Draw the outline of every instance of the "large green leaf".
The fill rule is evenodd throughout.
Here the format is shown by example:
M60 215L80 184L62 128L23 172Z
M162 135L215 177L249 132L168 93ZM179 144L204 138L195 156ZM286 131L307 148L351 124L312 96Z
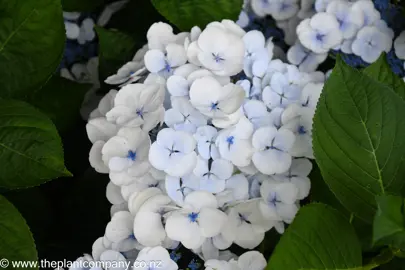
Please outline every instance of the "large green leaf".
M92 11L101 6L107 1L105 0L62 0L62 2L63 10L68 12L81 11L79 12L88 11Z
M282 237L269 261L267 268L269 270L284 270L317 269L321 270L330 269L347 269L360 267L362 264L362 257L360 244L355 233L348 220L335 209L327 205L314 203L303 207L299 211L293 222L288 228Z
M99 68L100 78L103 80L109 76L115 74L117 70L127 62L132 60L136 52L138 46L135 40L130 36L124 33L120 32L116 30L110 30L104 29L100 27L95 27L99 38L99 57L100 61Z
M151 0L156 9L165 17L183 31L189 31L194 26L204 27L209 23L213 21L220 21L223 19L228 19L236 21L242 9L243 0Z
M377 196L376 199L378 205L378 209L374 220L373 227L373 242L376 244L383 244L393 246L400 249L405 249L405 199L401 197L388 195L381 196Z
M383 52L377 61L376 61L369 66L364 69L363 72L373 78L390 87L403 99L405 99L405 83L402 78L399 77L395 74L393 72L387 61L387 55Z
M31 91L32 87L40 86L47 81L58 66L64 50L65 35L65 31L60 0L0 0L0 79L1 85L0 96L4 98L18 98L24 96Z
M19 261L38 261L37 254L33 237L24 219L18 211L7 199L0 195L0 254L1 258L7 259L10 265L8 269L17 269L12 267L12 262ZM38 270L38 267L33 268Z
M69 80L56 75L51 78L44 87L34 92L25 100L49 116L60 132L63 132L72 127L80 117L79 113L85 94L92 86L88 84L82 84L75 82Z
M2 165L0 168L0 186L11 189L35 186L57 177L70 175L64 165L63 148L55 126L48 117L30 105L24 102L12 100L0 100L0 161Z
M333 193L348 210L365 221L371 223L376 210L375 196L383 194L388 191L397 194L403 192L404 183L405 137L405 104L392 89L348 66L338 57L336 65L330 77L326 82L315 113L313 128L313 143L314 153L324 179Z

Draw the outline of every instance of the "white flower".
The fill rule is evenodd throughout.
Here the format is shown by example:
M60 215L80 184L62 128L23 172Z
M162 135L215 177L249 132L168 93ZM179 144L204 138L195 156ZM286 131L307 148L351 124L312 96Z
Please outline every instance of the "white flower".
M104 141L96 141L92 146L89 153L89 162L90 164L97 172L102 173L109 173L109 168L105 164L103 160L102 159L102 154L101 152L103 147L105 143Z
M156 187L150 187L138 192L136 192L131 195L128 200L128 208L130 213L135 217L139 210L143 205L146 202L154 196L163 194L162 190Z
M91 264L94 263L94 260L91 255L87 254L84 254L84 256L80 257L75 261L73 262L69 268L69 270L83 270L87 269L92 270L102 270L102 268L96 266L96 264ZM94 265L94 267L89 267L87 266L92 266L90 265Z
M200 178L192 174L179 178L179 177L166 176L165 183L166 190L168 195L177 205L182 206L184 205L184 200L187 195L194 191L200 190Z
M105 251L111 246L111 242L105 237L100 237L93 243L92 248L92 257L97 261L100 259L100 255Z
M266 86L263 90L262 96L264 102L268 108L273 109L277 107L285 107L290 104L295 102L299 99L301 90L299 86L290 82L288 77L284 74L280 73L275 73L271 79L270 86Z
M236 23L241 27L244 28L248 26L250 22L250 20L248 15L243 9L239 15L238 19Z
M400 59L405 59L405 31L402 31L399 36L395 39L394 43L394 47L396 56Z
M125 252L119 252L115 250L105 250L100 256L100 261L105 263L106 267L105 270L125 270L127 269L129 264L128 263L125 256L122 254ZM110 262L115 262L115 264L107 264Z
M111 220L106 227L105 237L114 244L118 251L128 251L135 248L139 248L140 246L134 236L133 231L133 227L134 217L129 212L125 211L121 211L116 213L115 213Z
M169 25L165 23L161 22L157 22L157 23L152 24L147 33L148 45L149 49L154 50L159 50L164 51L167 45L171 43L175 43L176 37L173 33L173 28Z
M75 20L79 19L80 15L81 15L80 12L63 12L63 18L67 20Z
M226 261L223 261L215 259L210 259L206 261L205 262L204 267L205 265L205 270L241 270L235 267L234 265Z
M304 157L313 158L312 141L312 122L313 116L315 112L314 108L305 107L301 107L296 104L292 104L283 112L282 119L283 124L282 129L287 129L291 131L295 134L295 139L292 146L289 151L292 156L299 157ZM314 96L315 101L317 98L317 93ZM312 103L316 103L316 101Z
M121 204L125 202L125 201L121 193L121 188L110 181L107 186L106 189L106 196L108 201L112 204Z
M146 174L140 177L136 177L129 185L124 185L120 187L121 189L121 194L125 201L128 201L131 196L135 196L144 190L151 187L156 187L160 188L160 186L158 186L162 183L156 179L149 173Z
M151 143L148 134L139 128L121 128L117 135L106 142L102 149L102 158L110 170L110 177L113 182L118 185L127 185L132 183L134 177L139 177L145 175L148 171L150 167L147 157ZM128 174L131 177L127 177Z
M79 27L76 23L67 21L64 21L65 28L67 40L68 39L76 40L79 36L80 32L80 28Z
M218 149L215 144L215 141L218 133L216 128L211 126L204 126L197 128L197 129L194 135L194 137L197 142L197 147L198 153L202 158L207 159L207 160L211 158L215 160L216 159L220 158L219 150Z
M244 103L242 107L245 116L253 125L254 129L257 129L261 127L270 125L271 123L271 116L267 109L266 105L261 101L257 100L249 100Z
M276 226L276 230L280 233L283 233L284 227L281 221L283 221L287 223L291 223L295 216L298 210L298 208L295 203L297 199L298 193L298 189L294 184L290 183L282 183L270 180L263 182L260 190L263 201L260 201L259 205L261 212L266 219L273 221L278 221L279 226Z
M224 117L237 111L242 104L245 94L242 87L231 83L223 86L213 77L204 77L196 80L192 85L190 91L190 100L193 106L199 110L204 115L214 118Z
M228 208L227 212L228 214L228 221L226 233L227 237L234 236L234 243L245 249L252 249L256 247L263 241L264 237L264 233L273 227L273 223L265 220L259 209L257 200L252 202L246 202L238 204L236 206Z
M162 130L158 133L156 141L151 146L149 154L149 161L156 169L161 170L172 176L182 177L190 173L194 168L197 161L197 157L195 152L196 142L192 135L182 131L177 131L167 128Z
M298 191L297 200L301 200L308 196L310 190L311 184L310 180L308 177L312 169L312 163L308 159L304 158L300 158L298 159L293 159L291 166L287 172L283 174L278 174L273 176L274 179L281 182L290 182L297 187Z
M254 65L263 65L267 66L269 62L272 57L272 51L269 51L268 47L265 46L265 37L261 32L256 30L252 30L244 35L243 40L245 46L244 69L245 74L249 77L253 76L252 70Z
M229 30L221 24L219 23L207 27L201 34L196 41L191 43L187 52L189 62L197 65L201 65L210 70L215 74L221 76L230 76L238 74L243 69L243 59L245 50L243 42L240 36L236 35L234 32Z
M142 245L150 247L158 246L162 246L164 242L167 237L164 227L164 216L169 210L166 208L171 204L172 200L168 196L161 194L152 197L145 202L139 209L135 217L134 224L134 234L139 243Z
M217 159L210 161L203 159L199 157L197 161L197 165L193 172L196 176L200 178L200 190L204 190L213 193L217 193L222 192L225 188L225 181L232 176L233 170L234 169L232 163L226 160L221 159Z
M324 12L315 14L311 19L306 19L299 24L297 28L297 32L300 42L306 47L316 53L326 53L332 48L341 43L343 37L341 32L339 28L339 23L334 15Z
M306 85L302 90L301 95L301 105L304 107L315 109L324 85L324 83L313 83L311 82Z
M114 108L106 114L107 120L116 124L131 127L142 127L142 130L149 131L162 121L164 110L162 105L164 98L164 88L158 84L130 84L123 87L116 96L114 102Z
M214 195L203 191L196 191L189 194L185 199L184 205L182 210L174 212L167 218L166 227L165 227L168 237L174 240L179 241L187 248L192 249L196 249L201 246L206 238L212 237L218 235L221 231L227 220L227 215L219 210L217 209L218 205Z
M236 83L236 84L241 86L244 90L246 94L245 93L245 97L248 99L252 99L259 100L261 99L261 80L256 77L254 77L253 80L253 86L249 80L241 80L237 82Z
M307 49L298 41L291 47L290 47L287 53L287 57L289 62L297 66L298 66L299 70L303 72L310 72L314 71L318 68L319 64L323 63L326 59L328 55L325 53L318 54L311 51Z
M173 270L177 270L178 268L177 264L172 260L171 261L170 255L168 251L162 247L146 247L140 251L136 261L141 262L145 262L147 266L143 269L152 269Z
M97 20L97 25L104 27L110 20L113 14L122 9L129 1L130 0L120 0L122 1L117 1L107 5L99 16Z
M272 1L268 0L251 0L251 6L255 14L260 17L264 17L264 16L272 14L274 7Z
M363 22L361 26L362 27L371 25L381 18L379 11L376 9L373 2L368 0L361 0L354 2L351 8L353 9L351 10L357 11L363 13Z
M172 108L165 112L165 121L166 125L176 130L185 131L194 134L198 127L203 126L207 124L207 118L203 115L191 105L189 101L184 99L177 99L172 101Z
M259 198L261 196L260 193L260 188L263 182L268 180L270 176L259 173L255 173L257 174L252 175L247 178L249 183L249 195L251 199L255 198Z
M299 18L304 19L312 17L316 12L314 11L315 0L301 0L300 3L300 9L297 15Z
M249 199L249 184L247 178L242 174L236 174L231 177L225 181L224 191L220 192L216 194L216 199L217 197L219 207L222 207L227 204L231 204L238 201L244 201Z
M272 1L272 5L273 5L271 14L274 19L277 20L286 20L291 18L295 15L296 15L299 9L298 5L297 0L275 0L277 1Z
M349 39L355 36L358 30L363 26L364 18L364 14L359 9L351 8L351 4L347 2L339 0L334 0L327 6L326 11L327 13L335 15L339 23L339 28L342 33L344 39Z
M144 63L132 61L127 63L118 70L116 74L109 76L105 81L105 83L114 85L118 84L119 86L120 87L136 82L140 79L145 71Z
M253 148L251 142L251 134L245 134L239 130L235 127L222 130L218 135L216 140L216 144L218 148L222 158L230 161L236 166L244 167L250 164L253 152Z
M80 32L78 37L77 39L79 44L83 44L82 45L89 41L92 41L96 36L94 29L94 22L91 18L87 18L83 20L83 21L80 28Z
M90 113L89 118L90 119L101 117L105 117L106 113L111 110L114 106L114 100L118 91L116 90L110 90L104 97L103 96L99 102L98 106L94 111Z
M361 59L368 63L372 63L377 60L380 55L383 51L389 52L392 46L392 39L385 33L380 31L380 29L375 26L364 26L358 33L355 39L352 44L353 53L361 57Z
M252 160L257 169L262 173L269 175L277 173L283 173L287 171L291 165L292 158L289 152L295 141L295 136L291 131L282 129L278 130L274 127L271 126L259 128L253 135L252 140L252 144L256 151L252 156Z
M342 44L341 43L340 49L343 53L350 54L352 54L353 53L352 48L352 44L355 38L351 38L353 39L345 39Z
M169 77L177 67L184 65L187 61L186 51L183 46L173 43L166 45L165 52L166 50L166 55L163 51L155 49L156 50L149 50L145 55L144 59L146 68L152 73L157 73L164 77Z
M248 251L243 254L239 257L237 261L238 265L241 270L263 270L267 267L267 262L263 255L260 252L256 251Z
M88 123L86 125L86 129L89 140L93 143L97 141L107 141L112 137L116 135L119 129L120 128L116 125L112 123L107 121L108 120L104 117L97 117L99 118L90 119Z
M292 45L296 42L297 38L297 33L296 29L299 24L302 20L297 16L293 16L293 17L287 20L281 21L277 21L276 23L277 27L278 27L282 29L284 33L284 40L286 44L291 46Z

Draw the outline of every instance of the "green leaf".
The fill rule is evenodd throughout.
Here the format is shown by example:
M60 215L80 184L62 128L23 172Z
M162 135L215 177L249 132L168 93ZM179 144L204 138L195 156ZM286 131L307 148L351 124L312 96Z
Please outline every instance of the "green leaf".
M405 99L405 83L402 78L398 77L392 70L387 61L387 55L383 52L376 62L373 63L369 66L364 69L363 72L374 79L388 86L394 90L402 99Z
M19 98L24 96L31 91L32 86L40 87L47 81L58 66L64 51L65 35L65 31L60 0L0 0L0 80L1 84L0 95L3 98Z
M405 259L395 258L392 261L387 264L385 264L381 266L380 267L381 270L405 270Z
M0 186L11 189L35 186L43 183L48 180L63 176L71 176L70 172L64 166L63 150L61 140L53 123L48 117L30 105L22 101L8 100L0 100L0 164Z
M52 120L60 132L63 132L72 127L80 117L80 110L85 95L92 86L88 84L82 84L68 80L57 75L55 75L50 79L46 85L28 97L26 101L42 111Z
M24 219L18 211L7 199L0 195L0 253L2 258L9 260L10 264L10 269L14 269L11 265L11 261L38 261L37 253L33 237ZM38 270L38 267L34 268Z
M389 195L384 195L380 196L376 196L378 208L374 221L373 226L373 240L374 244L380 244L389 245L401 249L405 249L405 199L401 197Z
M99 27L95 28L99 38L99 60L100 58L99 70L101 81L103 81L109 76L115 74L117 70L127 62L132 60L136 52L138 45L134 39L130 36L124 33L120 32L116 30L109 30Z
M107 0L62 0L63 11L72 12L76 11L81 12L87 12L92 11L98 8L99 7L103 6L106 1Z
M315 113L313 128L313 145L315 157L325 181L333 193L343 205L347 209L358 217L369 223L373 220L376 209L375 195L380 195L386 192L399 193L403 192L404 181L405 141L405 117L405 104L391 89L357 70L348 66L338 57L337 63L330 77L326 82Z
M213 21L220 21L224 19L228 19L236 21L242 9L243 0L151 0L156 9L166 18L171 22L184 31L189 31L194 26L204 27L209 23Z
M332 207L322 204L314 203L301 208L294 220L283 235L274 252L270 259L266 269L271 270L282 270L317 269L321 270L330 269L347 269L359 267L362 263L361 247L353 228L344 216Z
M371 224L367 223L360 219L356 217L345 208L331 191L323 179L318 166L313 160L313 168L309 176L311 183L311 189L310 198L311 202L318 202L326 204L333 207L346 217L348 221L350 221L355 230L362 247L362 251L369 251L372 247L371 238L372 232L372 228Z

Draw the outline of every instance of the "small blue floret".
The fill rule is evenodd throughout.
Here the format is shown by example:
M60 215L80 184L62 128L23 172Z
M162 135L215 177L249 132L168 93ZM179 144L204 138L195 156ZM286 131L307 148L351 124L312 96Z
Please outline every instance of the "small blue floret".
M227 143L231 145L234 144L234 136L231 136L227 137L226 142L227 140Z
M191 212L193 213L188 214L188 217L191 222L197 222L197 221L199 214L200 213Z
M128 153L127 158L133 161L135 161L136 157L136 152L135 152L131 150L129 150Z

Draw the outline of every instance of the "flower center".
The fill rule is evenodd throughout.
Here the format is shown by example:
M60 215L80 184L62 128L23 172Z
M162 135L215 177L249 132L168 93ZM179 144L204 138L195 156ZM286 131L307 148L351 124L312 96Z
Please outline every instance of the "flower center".
M199 218L199 213L191 212L193 213L189 213L188 216L188 217L191 222L197 222L198 216Z
M325 36L325 35L318 33L316 35L316 40L322 42L323 42L323 40Z
M211 110L217 110L218 108L218 102L213 103L215 102L213 102L211 105Z
M302 135L307 133L307 132L304 127L305 126L299 126L298 131L299 134Z
M227 140L227 143L231 145L234 144L234 136L231 136L227 137L226 142Z
M251 224L251 223L246 216L240 213L238 213L239 217L242 222L247 222L245 223Z
M276 207L276 204L280 202L282 202L277 199L277 194L275 192L273 193L269 196L269 204L275 207Z
M169 63L167 61L165 65L165 69L168 73L169 72L171 71L171 67Z
M128 238L131 239L136 240L135 236L132 232L132 234L130 234Z
M136 157L136 152L135 152L131 150L129 150L128 153L127 158L133 161L135 161Z
M219 54L213 54L215 53L212 54L214 59L216 63L218 63L225 60L225 59L220 56Z

